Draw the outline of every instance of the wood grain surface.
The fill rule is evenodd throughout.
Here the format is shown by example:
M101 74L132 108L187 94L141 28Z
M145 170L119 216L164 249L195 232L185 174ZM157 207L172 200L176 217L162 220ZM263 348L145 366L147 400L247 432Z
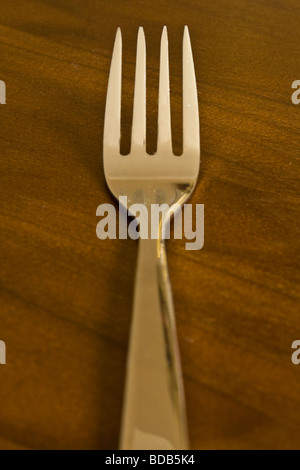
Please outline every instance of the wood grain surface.
M157 109L159 42L164 23L169 31L174 149L181 152L181 45L184 24L189 25L194 54L200 102L202 160L200 180L191 202L205 204L205 247L202 251L185 252L185 240L167 242L185 384L191 449L300 449L300 367L291 363L291 343L300 338L299 281L299 185L300 107L291 104L292 82L300 78L300 5L298 0L171 0L109 0L0 0L0 77L7 85L7 104L0 107L0 337L7 345L7 365L0 365L0 449L117 449L137 247L136 241L98 240L96 236L96 209L99 204L113 202L104 180L102 165L102 144L106 88L116 27L121 26L124 40L122 143L123 152L129 149L137 27L145 27L148 55L148 150L155 151Z

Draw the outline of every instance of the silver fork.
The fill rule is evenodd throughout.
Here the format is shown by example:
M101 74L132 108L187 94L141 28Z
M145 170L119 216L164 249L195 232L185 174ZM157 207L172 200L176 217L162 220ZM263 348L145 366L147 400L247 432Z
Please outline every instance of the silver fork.
M122 68L122 43L121 30L117 31L111 65L107 95L104 132L104 148L103 153L105 178L110 191L120 202L120 197L126 195L129 206L136 202L142 202L150 213L151 204L168 204L170 208L161 218L156 238L140 239L136 275L132 323L127 364L127 372L120 443L120 450L155 450L188 449L188 440L183 385L171 289L168 273L164 237L164 230L175 210L183 205L190 196L197 182L200 162L200 140L197 89L192 52L188 28L184 28L183 49L183 156L174 156L172 148L169 84L169 67L167 30L164 26L161 43L158 122L158 139L157 154L151 155L146 154L146 48L143 28L139 28L138 36L131 148L129 156L120 155L121 80Z

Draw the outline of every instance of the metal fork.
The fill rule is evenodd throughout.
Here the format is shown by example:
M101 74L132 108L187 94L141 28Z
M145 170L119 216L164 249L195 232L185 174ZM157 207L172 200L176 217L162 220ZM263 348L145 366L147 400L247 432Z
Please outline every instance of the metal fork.
M183 156L174 156L172 149L169 81L168 36L164 26L161 42L158 120L158 139L157 154L151 155L146 154L146 48L143 28L139 28L138 37L131 149L130 154L126 156L120 154L121 81L122 67L122 40L120 27L117 31L112 59L108 86L105 117L103 158L106 182L112 193L119 201L121 196L127 195L128 205L142 201L149 212L152 204L168 204L170 209L162 216L156 238L140 239L135 285L132 325L131 330L120 444L120 450L161 450L188 449L188 439L183 385L172 297L167 266L164 236L164 230L176 208L181 207L190 196L197 182L200 162L200 140L197 89L192 52L188 28L184 28L183 49Z

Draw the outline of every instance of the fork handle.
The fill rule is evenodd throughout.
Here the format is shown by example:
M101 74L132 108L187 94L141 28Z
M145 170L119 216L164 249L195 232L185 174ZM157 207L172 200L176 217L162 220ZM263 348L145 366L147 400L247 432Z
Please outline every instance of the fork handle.
M122 424L120 446L120 450L188 450L188 444L184 396L181 369L172 297L167 267L165 246L163 240L148 239L140 239L135 285L133 316L130 337Z

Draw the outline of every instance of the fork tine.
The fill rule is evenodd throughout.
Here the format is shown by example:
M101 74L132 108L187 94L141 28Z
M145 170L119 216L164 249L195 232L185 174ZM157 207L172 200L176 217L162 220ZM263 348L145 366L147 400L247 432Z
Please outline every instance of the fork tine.
M122 71L122 37L120 28L118 28L116 35L110 70L105 113L104 134L104 146L117 147L116 150L120 151L121 123L121 95L122 77L121 79Z
M183 43L183 151L193 151L199 154L200 150L200 135L199 112L198 105L197 88L193 57L188 27L185 25Z
M158 152L164 151L167 153L172 151L171 117L170 102L169 68L168 36L166 26L164 26L161 39L160 62L159 94L158 123Z
M131 148L145 146L146 134L146 48L144 30L140 26L138 34L137 46L136 67L135 81L134 102L132 132L132 139Z

